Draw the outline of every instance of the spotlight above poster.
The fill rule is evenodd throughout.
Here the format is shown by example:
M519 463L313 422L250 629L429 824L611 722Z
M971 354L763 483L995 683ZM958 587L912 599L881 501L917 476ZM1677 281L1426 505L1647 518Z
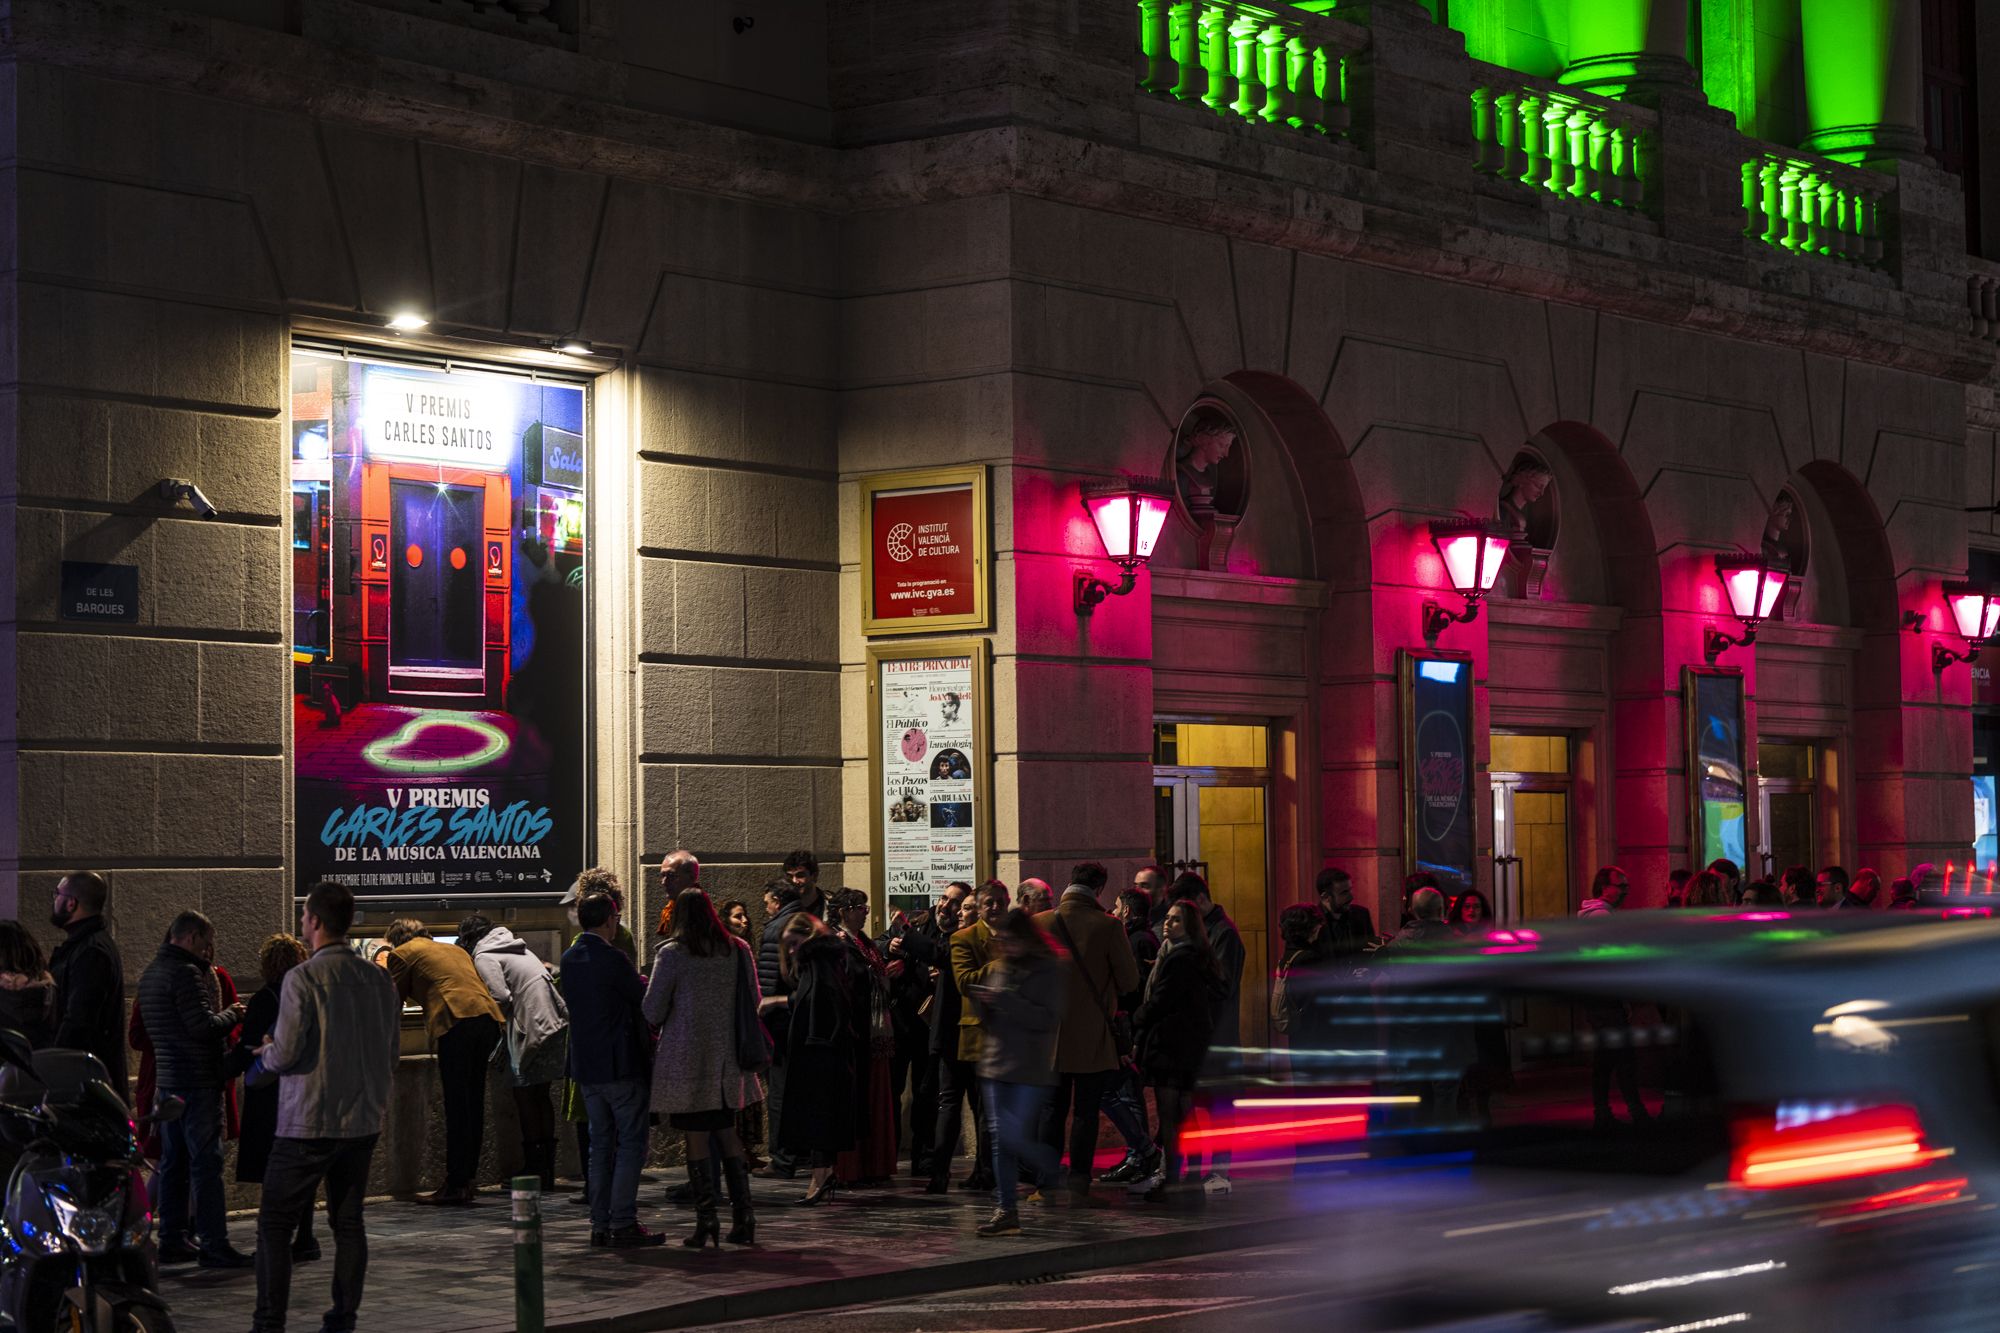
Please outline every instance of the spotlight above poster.
M861 564L863 633L870 635L982 630L990 627L989 569L990 530L985 467L973 466L878 474L860 479L860 526L868 547Z

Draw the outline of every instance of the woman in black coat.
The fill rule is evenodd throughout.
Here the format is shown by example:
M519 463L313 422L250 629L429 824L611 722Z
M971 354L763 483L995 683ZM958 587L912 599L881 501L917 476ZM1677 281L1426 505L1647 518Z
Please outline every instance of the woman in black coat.
M797 1202L808 1206L825 1202L833 1192L836 1155L855 1148L858 1138L856 1076L859 1061L848 972L848 947L821 919L800 911L787 919L780 940L780 971L791 990L785 1004L789 1011L785 1051L787 1095L782 1099L776 1137L779 1150L795 1156L810 1156L812 1172L808 1193Z
M259 962L263 985L247 1003L237 1046L228 1055L224 1073L232 1079L246 1072L255 1059L257 1048L269 1037L277 1022L285 975L308 958L303 942L286 933L269 936L260 950ZM236 1176L239 1182L262 1183L274 1142L278 1115L279 1082L275 1079L260 1087L246 1087L242 1095ZM317 1260L322 1253L313 1233L312 1208L303 1210L293 1246L294 1261Z
M36 1051L51 1044L55 1025L54 999L55 987L42 948L33 935L13 920L0 921L0 1027L19 1032Z
M1227 1000L1228 988L1208 941L1200 912L1183 900L1171 905L1162 924L1164 943L1147 981L1142 1000L1133 1017L1136 1058L1145 1081L1154 1088L1160 1123L1157 1144L1163 1156L1163 1174L1144 1196L1155 1202L1179 1184L1182 1162L1179 1146L1180 1131L1191 1109L1196 1077L1206 1056L1219 1007Z

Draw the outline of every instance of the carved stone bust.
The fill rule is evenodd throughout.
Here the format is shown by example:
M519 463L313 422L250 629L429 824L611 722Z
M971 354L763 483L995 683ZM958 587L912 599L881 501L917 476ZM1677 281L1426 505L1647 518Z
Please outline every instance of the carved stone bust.
M1174 476L1182 514L1198 534L1197 567L1206 570L1225 571L1230 543L1247 505L1249 476L1248 449L1239 423L1225 405L1213 399L1203 399L1188 410L1176 431L1173 454Z

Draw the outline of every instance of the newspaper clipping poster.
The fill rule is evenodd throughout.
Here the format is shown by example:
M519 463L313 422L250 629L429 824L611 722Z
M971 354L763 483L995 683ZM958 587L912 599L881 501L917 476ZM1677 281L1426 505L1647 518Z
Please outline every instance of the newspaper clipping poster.
M883 794L881 840L885 893L889 912L928 904L953 880L978 883L974 768L983 757L976 753L975 659L969 655L884 660L878 662Z

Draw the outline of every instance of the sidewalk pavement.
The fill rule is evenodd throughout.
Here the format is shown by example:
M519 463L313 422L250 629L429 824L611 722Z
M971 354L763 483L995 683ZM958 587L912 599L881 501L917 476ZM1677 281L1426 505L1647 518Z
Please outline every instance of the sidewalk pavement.
M1022 1203L1022 1236L979 1238L973 1229L993 1211L989 1195L927 1196L917 1180L843 1194L817 1208L793 1207L804 1181L755 1181L758 1246L694 1252L678 1244L693 1228L693 1212L661 1206L662 1183L645 1186L641 1196L641 1222L670 1236L666 1246L643 1250L590 1250L586 1210L564 1202L566 1190L544 1205L543 1237L547 1327L551 1333L638 1333L748 1318L767 1318L852 1304L1164 1260L1262 1243L1301 1206L1287 1182L1238 1183L1232 1197L1170 1209L1128 1199L1121 1188L1098 1187L1110 1206L1086 1211ZM493 1333L514 1327L513 1242L506 1194L489 1191L470 1209L436 1209L388 1200L367 1205L370 1257L360 1328L425 1333ZM253 1273L168 1269L162 1285L179 1333L242 1333L249 1328L256 1290ZM322 1214L315 1221L326 1258L295 1269L290 1325L313 1329L328 1299L333 1247ZM250 1249L252 1220L237 1217L231 1227L239 1248Z

